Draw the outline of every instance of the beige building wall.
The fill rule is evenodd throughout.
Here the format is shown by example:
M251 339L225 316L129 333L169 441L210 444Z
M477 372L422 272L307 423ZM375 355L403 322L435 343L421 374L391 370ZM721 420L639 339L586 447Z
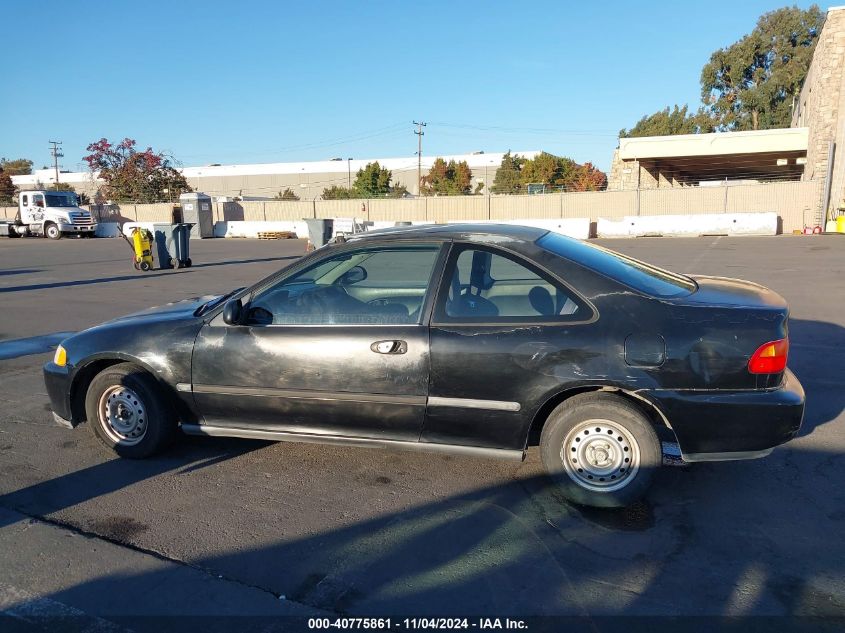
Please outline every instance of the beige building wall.
M599 218L619 219L625 216L774 212L780 217L783 233L802 229L812 222L823 181L816 180L710 187L673 187L621 191L579 192L525 196L466 196L395 199L280 202L276 201L249 201L214 204L214 220L218 222L235 221L295 221L307 218L356 218L368 221L400 222L405 221L447 222L452 221L587 218L594 222ZM170 221L170 204L127 205L94 208L102 222L143 221ZM14 217L15 208L4 208L5 217Z
M828 212L845 206L845 191L843 187L845 183L845 7L837 7L829 9L812 62L793 115L792 126L809 127L807 159L804 175L805 180L826 179L828 172L830 151L834 149L833 168L831 176ZM823 187L818 201L820 210L827 192Z

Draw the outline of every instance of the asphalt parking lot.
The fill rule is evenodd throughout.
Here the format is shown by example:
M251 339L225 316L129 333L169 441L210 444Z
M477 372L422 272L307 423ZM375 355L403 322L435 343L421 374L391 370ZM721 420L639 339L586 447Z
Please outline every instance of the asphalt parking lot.
M330 613L366 615L845 615L845 414L845 392L840 376L845 334L845 236L781 237L765 238L640 239L606 242L610 247L677 271L745 278L769 286L787 298L792 309L790 364L807 391L807 416L799 437L764 460L663 468L645 501L622 511L588 511L564 504L543 476L536 447L522 464L449 456L228 439L186 438L162 457L139 462L114 459L83 426L72 431L53 425L39 369L63 336L112 317L184 297L223 292L247 284L294 261L304 250L303 241L209 240L192 242L193 269L139 273L130 266L128 246L120 240L0 240L0 612L25 602L107 620L120 615Z

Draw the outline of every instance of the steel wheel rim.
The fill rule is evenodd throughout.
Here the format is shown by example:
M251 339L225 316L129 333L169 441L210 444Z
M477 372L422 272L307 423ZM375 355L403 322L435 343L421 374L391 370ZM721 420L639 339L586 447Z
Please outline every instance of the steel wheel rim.
M48 237L53 237L58 234L58 228L54 225L50 225L47 229L47 233Z
M607 419L591 419L580 423L570 430L563 442L560 456L567 475L578 485L589 490L599 492L611 492L624 488L635 478L640 466L640 451L638 443L631 433L622 425Z
M145 436L148 426L148 420L145 406L142 399L131 389L122 385L114 385L105 390L98 401L98 413L102 427L111 440L121 445L130 446L139 443Z

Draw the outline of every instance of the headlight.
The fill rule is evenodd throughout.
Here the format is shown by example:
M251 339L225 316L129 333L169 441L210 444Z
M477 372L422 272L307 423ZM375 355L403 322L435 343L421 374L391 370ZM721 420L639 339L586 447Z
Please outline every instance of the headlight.
M65 350L62 345L59 345L56 350L53 361L55 365L62 367L66 366L67 360L67 354Z

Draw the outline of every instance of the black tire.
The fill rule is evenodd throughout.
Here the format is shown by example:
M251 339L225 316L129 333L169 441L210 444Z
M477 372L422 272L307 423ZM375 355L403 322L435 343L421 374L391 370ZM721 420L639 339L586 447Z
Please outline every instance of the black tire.
M121 457L140 459L148 457L159 451L172 441L177 427L173 409L162 397L160 387L153 376L132 364L121 363L106 368L94 378L88 389L85 400L86 413L89 426L97 439ZM100 407L106 407L109 401L112 408L123 406L134 416L127 424L135 424L131 433L122 433L105 418L105 408L101 416Z
M190 268L192 265L192 260L189 258L187 258L183 263L186 268Z
M152 267L151 267L150 263L146 261L142 261L139 265L141 270L147 272L145 271L150 271Z
M54 240L58 240L62 238L62 233L58 226L54 223L47 223L44 227L44 233L45 237Z
M637 407L620 396L604 393L584 393L569 398L552 411L544 425L540 441L541 456L545 469L567 499L577 504L596 507L625 507L640 499L649 487L653 476L662 463L661 445L650 422Z
M7 236L11 239L19 238L22 236L21 235L17 233L13 225L9 225L8 230Z

